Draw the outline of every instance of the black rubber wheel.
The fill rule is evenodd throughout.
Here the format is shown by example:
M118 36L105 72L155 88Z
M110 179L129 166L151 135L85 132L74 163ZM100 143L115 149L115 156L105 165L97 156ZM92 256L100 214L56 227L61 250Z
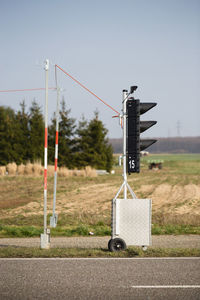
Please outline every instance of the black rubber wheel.
M108 244L108 247L111 252L115 252L122 251L126 249L126 244L124 240L119 238L114 238L116 239L111 239Z
M110 244L112 240L111 238L108 243L108 247L109 251L111 251L110 248Z

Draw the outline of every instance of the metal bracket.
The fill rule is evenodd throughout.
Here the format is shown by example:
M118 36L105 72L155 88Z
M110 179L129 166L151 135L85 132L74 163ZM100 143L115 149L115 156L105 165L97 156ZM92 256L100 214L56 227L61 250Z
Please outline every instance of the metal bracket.
M57 214L53 214L50 218L50 227L51 227L55 228L57 225L58 215Z

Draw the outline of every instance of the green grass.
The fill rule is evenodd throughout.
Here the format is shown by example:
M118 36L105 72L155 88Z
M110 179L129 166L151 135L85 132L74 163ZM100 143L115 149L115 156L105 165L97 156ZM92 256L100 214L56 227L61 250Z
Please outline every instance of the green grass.
M163 160L163 170L168 172L168 174L172 174L193 175L197 175L199 174L200 164L200 154L151 154L150 156L142 157L141 160L141 165L142 163L145 170L148 166L148 160Z
M51 237L62 236L66 237L79 236L89 236L89 232L93 232L95 236L111 236L111 227L100 222L94 225L88 225L84 224L74 225L63 227L58 226L55 228L51 228ZM0 225L0 238L3 237L38 237L43 231L43 226L38 227L34 226L16 226ZM152 227L152 235L161 235L165 234L167 235L172 234L176 235L185 234L200 234L200 227L196 226L186 225L172 225L170 224L166 225L162 225L154 224Z
M149 159L164 160L164 162L171 161L199 161L200 163L200 154L191 154L187 153L189 154L151 154L150 156L146 156L141 158L141 162L148 161Z
M164 235L162 234L172 235L191 234L200 234L200 227L196 226L186 225L174 225L170 224L166 225L162 225L154 224L152 227L152 234L155 235Z
M91 232L96 236L106 236L111 235L111 230L110 226L106 225L98 225L98 223L95 225L87 225L83 224L75 225L69 225L65 227L61 227L57 226L56 228L51 228L51 235L52 237L59 236L71 237L72 236L89 236L90 231ZM3 237L34 237L38 236L43 232L43 228L42 226L38 227L34 226L16 226L0 225L0 238Z
M37 228L33 226L8 226L0 225L0 237L32 237L39 236L42 232L43 231L42 228Z
M200 249L196 249L170 248L149 248L145 251L138 247L130 247L124 251L117 252L113 253L108 251L108 249L93 249L71 248L53 248L46 250L47 249L31 248L26 248L18 247L20 248L12 247L5 247L0 249L0 258L29 258L33 257L38 258L36 257L52 258L57 257L62 258L66 258L70 257L71 258L84 257L95 258L108 257L112 258L121 257L177 257L200 257Z

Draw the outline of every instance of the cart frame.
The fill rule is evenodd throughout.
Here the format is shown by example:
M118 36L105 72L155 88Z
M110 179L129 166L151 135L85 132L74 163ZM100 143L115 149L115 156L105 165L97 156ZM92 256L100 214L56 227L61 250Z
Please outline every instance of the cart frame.
M120 119L122 119L123 123L123 182L115 196L112 201L112 208L111 223L112 231L111 238L108 244L109 251L118 251L126 249L126 245L135 245L139 246L138 243L139 240L132 237L127 239L123 239L123 237L128 235L135 231L131 229L137 227L141 233L144 237L145 244L141 244L144 250L146 250L147 246L151 245L151 199L138 199L128 183L127 178L127 152L126 148L127 144L126 142L127 136L127 101L129 96L132 92L128 93L128 90L123 90L122 103L122 115L120 115ZM137 209L137 206L141 206L142 203L144 208L145 213L143 213L141 209L139 218L143 222L137 222L137 217L135 213ZM127 199L127 191L129 191L131 196L134 201L130 202L131 199ZM123 190L123 199L119 199L118 197ZM125 214L125 218L121 218L121 210ZM127 225L126 220L126 216L128 216L130 221ZM128 233L120 235L120 231L124 233L124 229Z

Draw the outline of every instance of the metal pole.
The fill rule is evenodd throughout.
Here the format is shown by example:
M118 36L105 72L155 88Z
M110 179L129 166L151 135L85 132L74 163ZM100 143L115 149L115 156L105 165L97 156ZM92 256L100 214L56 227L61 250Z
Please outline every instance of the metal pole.
M44 158L44 235L47 231L47 156L48 138L48 75L49 65L49 61L50 60L46 59L45 64L45 72L46 76L45 83L45 133Z
M126 124L126 104L128 95L128 91L127 90L123 90L123 102L122 100L123 106L123 169L124 187L124 199L127 199L127 182L126 165Z
M122 116L120 114L120 124L121 122L121 117L122 117L123 123L123 164L123 175L122 175L124 180L118 192L114 198L113 200L115 201L119 195L123 187L124 197L124 199L127 199L127 191L128 189L133 199L137 198L135 194L132 190L128 183L127 176L127 171L126 173L127 167L127 152L126 154L127 142L127 104L128 96L133 92L128 93L128 91L127 90L123 90L122 105Z
M57 214L55 213L56 207L56 197L57 179L57 170L58 152L58 141L59 123L59 113L60 95L60 89L61 88L57 87L57 100L56 117L56 129L55 146L55 164L54 181L54 188L53 205L53 215L50 219L50 226L52 227L56 227L57 223Z
M49 65L49 61L50 60L46 59L44 68L45 70L45 131L44 150L44 232L40 237L40 245L42 249L48 249L50 246L50 231L47 227L47 158L48 138L48 75Z

